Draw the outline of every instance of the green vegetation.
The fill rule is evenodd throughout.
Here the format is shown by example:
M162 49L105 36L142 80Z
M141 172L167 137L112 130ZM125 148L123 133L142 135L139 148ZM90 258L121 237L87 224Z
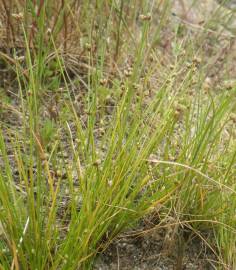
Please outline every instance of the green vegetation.
M0 161L0 268L21 270L32 269L91 269L97 254L105 250L118 234L126 229L136 225L139 220L155 210L160 223L170 215L175 221L172 225L177 233L186 227L204 239L208 247L216 254L218 269L236 269L236 139L235 128L236 88L231 78L233 34L221 26L232 19L233 14L215 9L208 21L196 29L180 20L172 13L172 1L125 1L121 0L79 1L65 0L55 5L55 1L2 1L1 7L5 15L6 48L0 52L0 63L8 72L7 82L1 86ZM210 236L206 239L200 235L203 231Z

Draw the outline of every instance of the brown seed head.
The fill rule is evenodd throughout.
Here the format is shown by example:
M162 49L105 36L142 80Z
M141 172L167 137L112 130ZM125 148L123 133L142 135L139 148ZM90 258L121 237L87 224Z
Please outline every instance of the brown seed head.
M94 161L93 165L97 167L101 164L101 160L99 159L98 159Z
M147 15L141 14L139 17L139 19L143 21L150 21L151 19L151 14L149 13L145 14Z
M21 12L17 14L15 13L14 13L10 15L15 19L19 21L22 21L24 16L22 12Z
M104 79L100 79L100 81L99 81L102 86L103 86L107 85L108 81L106 78L102 78Z

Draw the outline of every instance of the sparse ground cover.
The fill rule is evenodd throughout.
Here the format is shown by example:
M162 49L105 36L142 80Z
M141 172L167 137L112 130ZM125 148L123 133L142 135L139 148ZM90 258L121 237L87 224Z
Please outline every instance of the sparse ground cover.
M0 98L0 269L43 269L236 269L236 133L235 42L234 13L209 1L200 4L196 1L117 1L113 0L87 1L6 1L2 0L1 5Z

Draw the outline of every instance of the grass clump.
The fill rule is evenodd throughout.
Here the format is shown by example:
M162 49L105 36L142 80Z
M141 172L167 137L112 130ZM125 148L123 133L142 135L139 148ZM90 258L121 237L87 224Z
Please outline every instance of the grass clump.
M3 5L7 19L6 27L9 31L7 42L12 45L12 50L1 52L4 68L11 68L12 83L2 86L1 96L3 95L0 137L0 234L0 266L4 269L92 269L97 254L105 250L118 234L128 228L135 226L139 220L158 208L159 219L171 215L177 221L172 224L177 234L182 227L186 227L201 237L206 230L211 237L205 241L217 258L219 268L232 269L236 266L235 247L235 203L235 163L236 153L234 128L235 86L225 87L224 74L219 73L217 65L227 66L229 62L223 62L221 57L216 57L214 53L217 48L205 49L201 41L211 44L213 39L220 43L217 26L195 33L180 22L171 21L172 1L159 1L156 9L149 1L136 1L132 4L121 1L76 2L64 0L59 8L53 1L40 1L37 5L32 1L26 1L26 5L11 0L12 13ZM16 37L21 41L23 52L20 59ZM20 23L13 29L13 11ZM14 120L12 125L4 116L7 111ZM225 50L229 60L231 51Z

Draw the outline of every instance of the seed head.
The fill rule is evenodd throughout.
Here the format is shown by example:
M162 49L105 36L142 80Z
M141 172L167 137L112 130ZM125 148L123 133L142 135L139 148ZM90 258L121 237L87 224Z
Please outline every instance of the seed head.
M145 14L147 15L141 14L139 17L139 19L143 21L150 21L151 19L151 14L149 13Z
M195 56L193 59L193 63L196 65L200 64L202 61L203 60L199 57Z
M236 114L234 113L233 112L230 116L230 120L235 124L236 124Z
M99 159L98 159L94 161L93 165L97 167L101 164L101 160Z
M23 17L23 13L21 12L17 14L15 13L12 14L12 17L17 20L22 21L24 16Z
M125 91L125 85L122 81L121 86L121 90L124 91Z
M211 90L212 81L210 77L207 77L204 82L203 84L203 88L205 92L205 93L209 92L210 88Z
M108 81L106 78L102 78L104 79L100 79L100 81L99 81L102 86L103 86L107 85Z
M49 35L52 33L52 29L50 28L49 27L46 31L46 34Z
M87 50L91 50L92 47L90 43L85 43L85 47Z
M25 60L25 56L15 56L15 60L19 62L21 62Z

